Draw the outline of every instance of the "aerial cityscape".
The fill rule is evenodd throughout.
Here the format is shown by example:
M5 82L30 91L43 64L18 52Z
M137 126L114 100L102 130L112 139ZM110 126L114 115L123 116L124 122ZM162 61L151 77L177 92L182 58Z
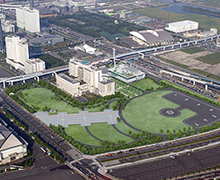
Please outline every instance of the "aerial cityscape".
M220 179L220 35L220 0L214 0L89 0L0 0L0 179L5 180L118 180L215 180Z

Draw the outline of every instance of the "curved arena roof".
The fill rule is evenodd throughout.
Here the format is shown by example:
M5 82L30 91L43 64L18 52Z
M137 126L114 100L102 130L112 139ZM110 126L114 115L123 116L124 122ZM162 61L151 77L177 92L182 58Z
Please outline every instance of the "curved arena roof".
M132 36L134 36L139 39L146 42L152 42L169 41L173 41L174 39L168 32L161 29L157 30L150 30L135 32L137 31L131 31L130 34Z

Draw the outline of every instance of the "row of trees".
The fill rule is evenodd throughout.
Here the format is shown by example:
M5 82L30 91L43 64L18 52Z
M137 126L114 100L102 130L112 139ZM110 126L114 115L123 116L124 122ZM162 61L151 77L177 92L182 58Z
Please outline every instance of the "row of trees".
M39 145L40 143L40 146L45 147L47 147L50 151L51 152L50 156L54 159L60 163L64 163L65 162L65 158L64 160L61 155L57 152L50 146L46 143L39 137L38 136L37 134L33 133L30 134Z
M39 57L39 58L45 61L46 69L57 67L68 64L66 63L62 60L52 56L48 54L44 54Z
M3 110L4 111L6 116L10 119L13 119L14 124L18 126L18 127L22 127L24 131L27 131L28 129L26 125L13 116L10 112L11 111L7 111L4 107Z
M83 34L88 35L95 37L99 37L101 36L100 32L106 32L110 34L122 33L128 36L130 31L137 31L142 30L145 28L131 23L120 20L118 24L115 24L115 19L108 16L104 14L96 14L88 12L79 12L71 15L61 15L54 17L50 17L46 18L49 22L57 25L63 27L68 27L72 30ZM73 18L76 21L72 21Z
M168 133L166 139L168 140L172 140L176 138L181 138L185 136L196 135L194 134L207 132L209 131L220 128L220 123L218 120L213 126L211 125L207 126L203 126L197 131L196 131L194 126L193 126L191 131L191 127L188 127L187 130L184 126L183 131L181 130L177 131L177 133L174 129L172 134L168 129L167 132ZM161 128L160 132L163 133L163 131Z
M124 97L120 98L117 100L117 101L115 106L113 106L113 110L119 110L119 108L120 108L122 103L126 101L126 98Z

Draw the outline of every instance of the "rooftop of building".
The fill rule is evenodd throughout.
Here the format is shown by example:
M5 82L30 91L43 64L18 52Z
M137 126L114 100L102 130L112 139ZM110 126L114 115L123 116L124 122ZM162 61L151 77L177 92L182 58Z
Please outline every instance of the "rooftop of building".
M134 31L130 32L131 35L136 37L142 40L142 41L149 42L165 41L168 40L174 40L174 39L170 34L170 33L161 29L156 29L158 30L150 30L140 31L138 32Z
M38 58L32 58L27 61L25 62L31 65L38 63L43 63L44 61Z
M49 39L58 38L62 38L62 36L60 35L53 35L48 34L44 35L41 37L31 39L30 42L31 43L42 41L48 40Z
M73 84L80 83L79 81L68 76L62 73L57 75L58 76L69 82Z
M0 151L8 149L21 145L26 144L26 142L22 139L16 136L11 132L13 131L11 131L4 126L5 125L0 124Z
M170 25L178 27L179 26L185 26L189 24L194 24L199 22L188 20L182 20L184 21L180 21L169 23L166 24L169 25Z
M53 11L48 8L44 7L40 8L39 9L39 14L41 15L45 15L54 14Z
M109 69L109 72L110 70L113 74L114 73L118 74L127 78L133 77L140 74L143 74L143 72L138 69L135 68L131 66L128 66L124 64L120 64L115 67Z
M113 81L109 80L104 80L106 81L101 81L100 83L105 85L108 84L113 83Z

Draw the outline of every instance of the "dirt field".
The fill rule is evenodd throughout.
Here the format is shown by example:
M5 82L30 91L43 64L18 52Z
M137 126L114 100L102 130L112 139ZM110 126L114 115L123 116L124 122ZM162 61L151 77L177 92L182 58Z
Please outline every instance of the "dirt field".
M192 54L190 54L180 51L176 51L174 52L173 52L161 55L159 57L168 59L185 65L189 66L190 69L199 69L206 72L219 76L220 76L220 70L219 72L220 67L220 63L218 64L212 65L205 63L202 62L198 60L196 60L196 58L208 55L208 54L212 54L214 52L205 51Z

